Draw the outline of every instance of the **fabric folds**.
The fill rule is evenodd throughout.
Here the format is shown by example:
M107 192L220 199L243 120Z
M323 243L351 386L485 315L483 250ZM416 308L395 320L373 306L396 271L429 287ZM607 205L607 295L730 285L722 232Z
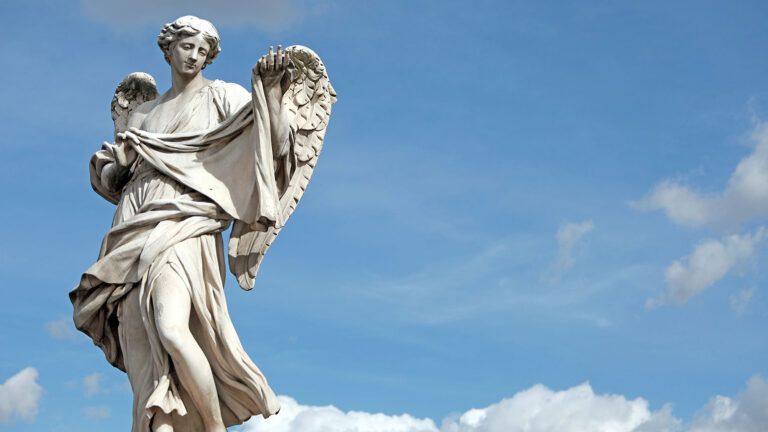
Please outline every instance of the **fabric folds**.
M184 430L197 430L199 418L188 395L178 379L170 356L161 343L154 318L152 294L161 278L173 277L187 291L191 304L190 331L209 362L215 380L223 418L227 426L242 423L254 414L268 416L279 411L279 403L263 375L244 350L229 317L224 294L225 266L221 233L236 219L253 226L270 226L278 223L278 194L275 181L268 112L261 84L251 93L237 85L214 81L198 92L187 106L159 130L135 130L140 142L136 147L139 158L121 191L111 190L103 175L115 166L113 146L108 143L92 157L90 165L91 183L95 191L117 206L112 226L103 240L98 259L83 275L77 287L70 292L76 326L100 346L110 364L127 372L134 392L134 432L149 432L152 418L158 411L173 415Z

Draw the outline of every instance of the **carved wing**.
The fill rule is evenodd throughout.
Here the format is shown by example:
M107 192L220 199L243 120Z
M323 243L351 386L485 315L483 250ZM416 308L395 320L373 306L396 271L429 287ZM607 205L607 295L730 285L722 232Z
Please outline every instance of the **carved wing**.
M283 109L287 109L291 130L291 140L287 155L275 161L277 181L280 192L279 211L283 225L268 228L264 231L258 231L240 221L236 221L233 227L229 244L229 256L230 270L237 278L239 285L247 291L254 287L256 275L266 252L281 230L287 220L296 208L310 181L323 145L326 129L330 118L332 105L336 100L336 94L329 80L327 72L320 58L307 47L296 45L286 49L293 66L291 82L283 97Z
M136 72L128 75L120 82L115 91L111 104L112 118L114 122L115 142L117 133L126 130L130 114L138 106L147 101L155 99L158 95L157 89L153 77L146 73ZM120 189L127 179L126 175L117 176L115 168L115 154L116 144L105 142L100 149L91 158L89 168L92 188L100 195L113 204L117 204L120 198Z
M125 77L120 83L116 89L111 104L111 110L115 128L115 134L126 130L130 113L138 106L146 102L154 99L158 96L158 92L155 80L151 75L141 72L134 72Z

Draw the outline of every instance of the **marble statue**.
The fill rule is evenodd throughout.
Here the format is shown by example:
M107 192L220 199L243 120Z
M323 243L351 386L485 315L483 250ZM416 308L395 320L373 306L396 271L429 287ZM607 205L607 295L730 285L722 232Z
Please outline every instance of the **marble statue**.
M316 164L336 95L320 57L304 46L270 49L252 69L250 91L236 84L204 78L203 71L221 52L219 33L209 21L186 15L164 26L157 42L171 69L172 87L160 96L151 75L132 73L117 87L111 106L116 129L114 143L105 143L90 160L90 181L95 192L117 206L112 224L103 241L97 261L84 273L77 287L70 292L75 324L100 347L111 364L127 373L133 393L133 432L190 431L223 432L255 415L270 416L280 411L278 400L262 373L245 352L229 316L224 294L225 266L222 232L232 225L228 247L229 267L243 289L252 289L262 258L305 192Z

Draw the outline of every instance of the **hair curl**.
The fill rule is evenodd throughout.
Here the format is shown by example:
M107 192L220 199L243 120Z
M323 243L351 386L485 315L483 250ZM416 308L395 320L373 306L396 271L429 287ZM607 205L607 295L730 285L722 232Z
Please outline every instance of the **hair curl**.
M195 35L202 33L204 38L210 47L204 67L211 64L216 57L221 52L220 39L218 32L211 22L194 16L189 15L183 16L165 25L158 36L157 41L158 45L164 54L165 60L170 64L169 52L172 44L182 38Z

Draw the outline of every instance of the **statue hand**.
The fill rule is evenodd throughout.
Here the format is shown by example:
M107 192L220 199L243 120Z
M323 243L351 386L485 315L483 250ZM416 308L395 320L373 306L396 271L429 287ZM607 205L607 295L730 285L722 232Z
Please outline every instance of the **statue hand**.
M253 82L257 76L261 76L263 86L266 92L281 90L280 84L286 72L291 64L290 58L279 44L276 53L271 46L267 55L263 55L253 68Z
M115 148L115 158L118 165L124 168L128 168L134 163L138 156L138 154L133 146L139 143L138 137L130 131L122 132L117 134L117 142Z

